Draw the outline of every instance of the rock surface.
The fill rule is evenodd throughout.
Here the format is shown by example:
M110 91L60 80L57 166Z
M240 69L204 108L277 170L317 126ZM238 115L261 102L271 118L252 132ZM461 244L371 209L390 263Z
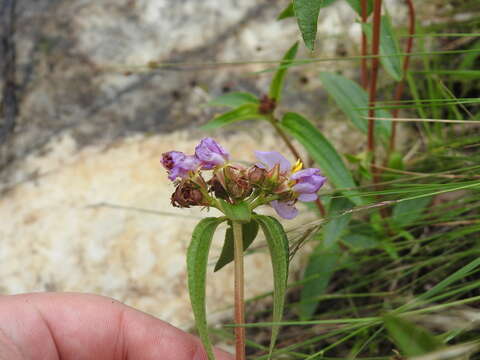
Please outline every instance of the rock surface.
M191 153L199 139L182 131L167 135L146 137L138 136L122 140L102 149L93 145L76 152L73 138L65 137L56 143L48 155L36 158L31 157L24 164L24 168L43 169L44 173L34 180L17 186L0 200L0 216L6 220L0 228L1 249L0 258L2 280L0 287L1 293L16 293L30 291L74 291L99 293L113 297L183 327L191 325L192 319L187 292L185 255L193 227L201 217L220 215L215 209L209 212L196 209L181 209L170 207L170 197L173 187L159 163L160 153L175 149ZM253 152L261 144L261 150L278 149L277 139L264 129L257 129L257 139L247 134L238 134L218 139L223 143L227 143L234 159L254 161ZM255 296L272 287L270 260L263 249L246 258L246 296ZM229 265L223 270L214 274L210 271L208 282L209 303L213 313L226 308L233 299L233 266ZM218 233L212 253L212 263L219 254L222 236ZM290 228L313 217L305 213L301 218L287 224Z

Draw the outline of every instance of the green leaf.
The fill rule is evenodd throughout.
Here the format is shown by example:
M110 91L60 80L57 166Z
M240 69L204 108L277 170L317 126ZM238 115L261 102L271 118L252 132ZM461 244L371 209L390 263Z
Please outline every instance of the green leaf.
M249 103L240 106L232 110L217 116L201 127L201 129L206 130L211 130L215 129L237 122L247 120L264 118L262 117L264 116L258 113L258 105Z
M208 333L205 299L206 295L206 273L210 246L212 241L213 235L217 227L225 219L209 217L202 220L198 223L193 232L191 242L188 248L187 255L188 288L197 330L204 346L209 360L215 360L211 342Z
M361 0L347 0L347 1L352 8L361 16ZM373 0L367 0L367 14L370 15L373 10Z
M385 15L381 18L380 41L380 61L386 72L390 75L397 81L401 81L403 77L402 58L399 54L400 50L398 44L390 19L389 15ZM372 37L372 29L371 24L363 24L363 29L370 40Z
M251 219L252 212L247 202L243 201L235 204L231 204L226 201L222 199L218 199L220 206L221 210L229 220L233 221L237 221L243 223L250 223Z
M416 356L425 354L437 350L442 346L441 342L437 340L437 338L426 330L404 319L387 315L384 319L385 326L397 346L401 351L403 355L410 356Z
M386 55L379 58L386 71L397 81L401 81L403 77L402 56L397 54L401 54L398 41L395 34L389 14L382 16L381 20L380 43L380 55Z
M292 2L281 12L277 18L277 20L282 20L286 18L295 17L294 7ZM337 0L322 0L324 1L320 0L321 4L321 8L325 7L331 4Z
M404 170L403 156L402 153L401 153L397 151L394 151L390 153L388 160L388 167L392 169L399 170Z
M293 17L295 16L293 5L293 2L292 2L278 15L277 20L282 20L286 18Z
M430 197L424 197L416 199L403 201L396 204L393 209L392 218L393 225L399 228L403 228L412 224L419 219L419 218L431 201L433 199Z
M324 293L336 268L339 258L341 254L337 246L333 246L328 249L321 243L316 248L310 256L303 278L307 282L305 282L301 292L299 307L300 317L303 320L308 320L314 313L318 304L314 299Z
M344 244L348 246L354 251L359 251L379 247L380 243L376 237L368 235L362 234L352 233L344 236L342 240Z
M316 0L293 0L293 4L295 15L297 19L298 25L304 41L306 47L313 51L317 32L317 26L318 18L322 3L322 1Z
M259 104L258 98L254 95L250 93L242 92L232 92L222 95L221 95L207 103L207 105L212 106L223 106L235 108L246 104Z
M214 268L214 272L218 271L226 265L234 260L234 247L233 230L231 226L231 222L229 221L230 226L226 231L224 244L219 258ZM249 221L251 222L242 225L243 247L244 251L250 246L256 237L259 228L258 223L254 221Z
M322 72L320 78L325 89L328 93L335 101L340 108L358 129L367 134L368 126L368 120L364 118L368 115L368 96L364 89L360 87L357 83L340 75L332 73ZM386 139L390 138L391 125L391 121L376 121L375 130L376 134ZM375 115L378 117L391 118L391 114L383 109L377 109Z
M351 174L344 164L341 158L334 148L322 134L306 119L300 115L295 113L286 113L283 118L280 125L286 132L295 138L305 147L312 157L320 166L328 178L336 187L343 188L352 188L356 186ZM342 193L349 197L356 205L360 205L364 202L358 195L359 193L354 190L342 190Z
M288 276L289 256L289 251L288 240L282 225L274 218L270 216L254 215L254 219L259 223L265 236L269 248L273 271L274 282L273 305L273 311L272 322L281 322L283 314ZM269 359L270 359L274 348L279 331L280 325L273 325L269 350Z
M291 64L297 53L298 47L298 42L296 42L286 53L283 58L279 68L276 72L273 78L270 86L269 97L277 101L277 103L280 99L281 93L283 86L284 79L289 66Z
M338 198L333 198L330 205L329 214L332 218L323 228L323 246L327 249L336 244L337 241L341 236L343 232L346 228L351 218L352 214L348 213L341 215L343 213L347 210L352 208L354 205L349 199L341 197L336 197Z

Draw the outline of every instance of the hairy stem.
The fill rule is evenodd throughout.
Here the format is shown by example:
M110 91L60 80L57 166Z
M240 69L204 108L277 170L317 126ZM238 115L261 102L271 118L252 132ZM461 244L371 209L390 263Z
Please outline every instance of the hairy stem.
M234 315L236 324L245 324L245 316L244 283L244 270L243 245L242 224L236 221L232 221L234 240ZM236 352L235 360L246 360L246 354L245 350L246 344L245 327L235 327L235 354Z
M395 96L394 98L396 102L400 101L402 97L406 78L409 67L410 61L410 54L412 50L415 32L415 9L412 0L406 0L409 12L409 36L407 40L405 51L405 55L403 63L403 77L401 81L397 84L395 91ZM390 153L395 150L396 133L397 127L397 122L393 121L392 126L392 130L390 139L389 148ZM399 107L393 109L392 114L394 119L398 117ZM397 105L401 105L398 102Z
M291 152L294 157L299 160L304 164L305 164L300 155L288 137L284 132L278 125L278 119L277 119L272 115L269 116L269 121L275 129L278 134L283 140ZM326 216L326 211L324 206L319 198L315 201L315 203L321 215L324 217Z
M372 46L371 54L373 55L370 76L369 98L368 129L368 150L371 154L371 169L375 183L378 180L376 174L377 170L375 167L375 139L374 134L375 120L371 119L375 117L375 107L377 87L377 79L379 64L379 60L378 53L379 55L380 36L381 14L382 0L375 0L373 12L373 23Z
M368 80L367 53L367 46L368 46L366 33L362 30L361 41L361 84L364 89L368 89ZM361 0L361 19L362 25L366 23L368 15L367 6L367 0Z

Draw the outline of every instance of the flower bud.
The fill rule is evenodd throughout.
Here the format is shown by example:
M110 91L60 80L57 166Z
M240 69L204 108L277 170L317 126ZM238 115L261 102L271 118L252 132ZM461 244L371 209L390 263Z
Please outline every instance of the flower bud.
M265 178L266 172L266 170L259 167L255 165L250 168L249 168L247 172L248 174L248 178L251 184L257 185L261 185Z
M161 162L162 164L168 172L170 180L174 181L178 178L187 178L190 172L197 170L201 163L193 156L188 156L181 152L175 151L171 151L166 153L162 154L162 158Z
M208 170L212 169L216 166L224 164L229 158L229 153L218 144L214 139L210 138L204 138L200 143L195 149L195 157L200 161L202 165L202 169Z
M260 100L259 108L258 109L259 113L264 114L272 114L276 107L276 100L272 98L269 98L267 95L263 95Z
M252 191L252 186L248 178L245 173L246 170L231 166L228 166L223 169L224 172L226 188L228 195L234 199L242 199L249 195Z

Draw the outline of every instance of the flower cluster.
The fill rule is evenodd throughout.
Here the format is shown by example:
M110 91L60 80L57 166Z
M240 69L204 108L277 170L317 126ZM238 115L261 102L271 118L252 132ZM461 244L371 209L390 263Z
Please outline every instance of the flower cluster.
M280 216L286 219L293 219L299 213L295 206L297 200L306 202L315 201L318 197L317 193L326 180L318 168L310 168L302 169L303 165L299 160L294 166L284 157L277 152L268 152L256 151L257 163L249 167L229 163L229 153L212 138L204 138L195 149L195 154L189 155L176 151L171 151L163 154L161 162L168 172L168 177L176 184L176 189L171 198L172 205L178 207L203 206L220 208L218 198L233 204L243 201L247 202L251 210L261 205L270 204ZM205 180L204 174L207 169L212 171L211 179Z

